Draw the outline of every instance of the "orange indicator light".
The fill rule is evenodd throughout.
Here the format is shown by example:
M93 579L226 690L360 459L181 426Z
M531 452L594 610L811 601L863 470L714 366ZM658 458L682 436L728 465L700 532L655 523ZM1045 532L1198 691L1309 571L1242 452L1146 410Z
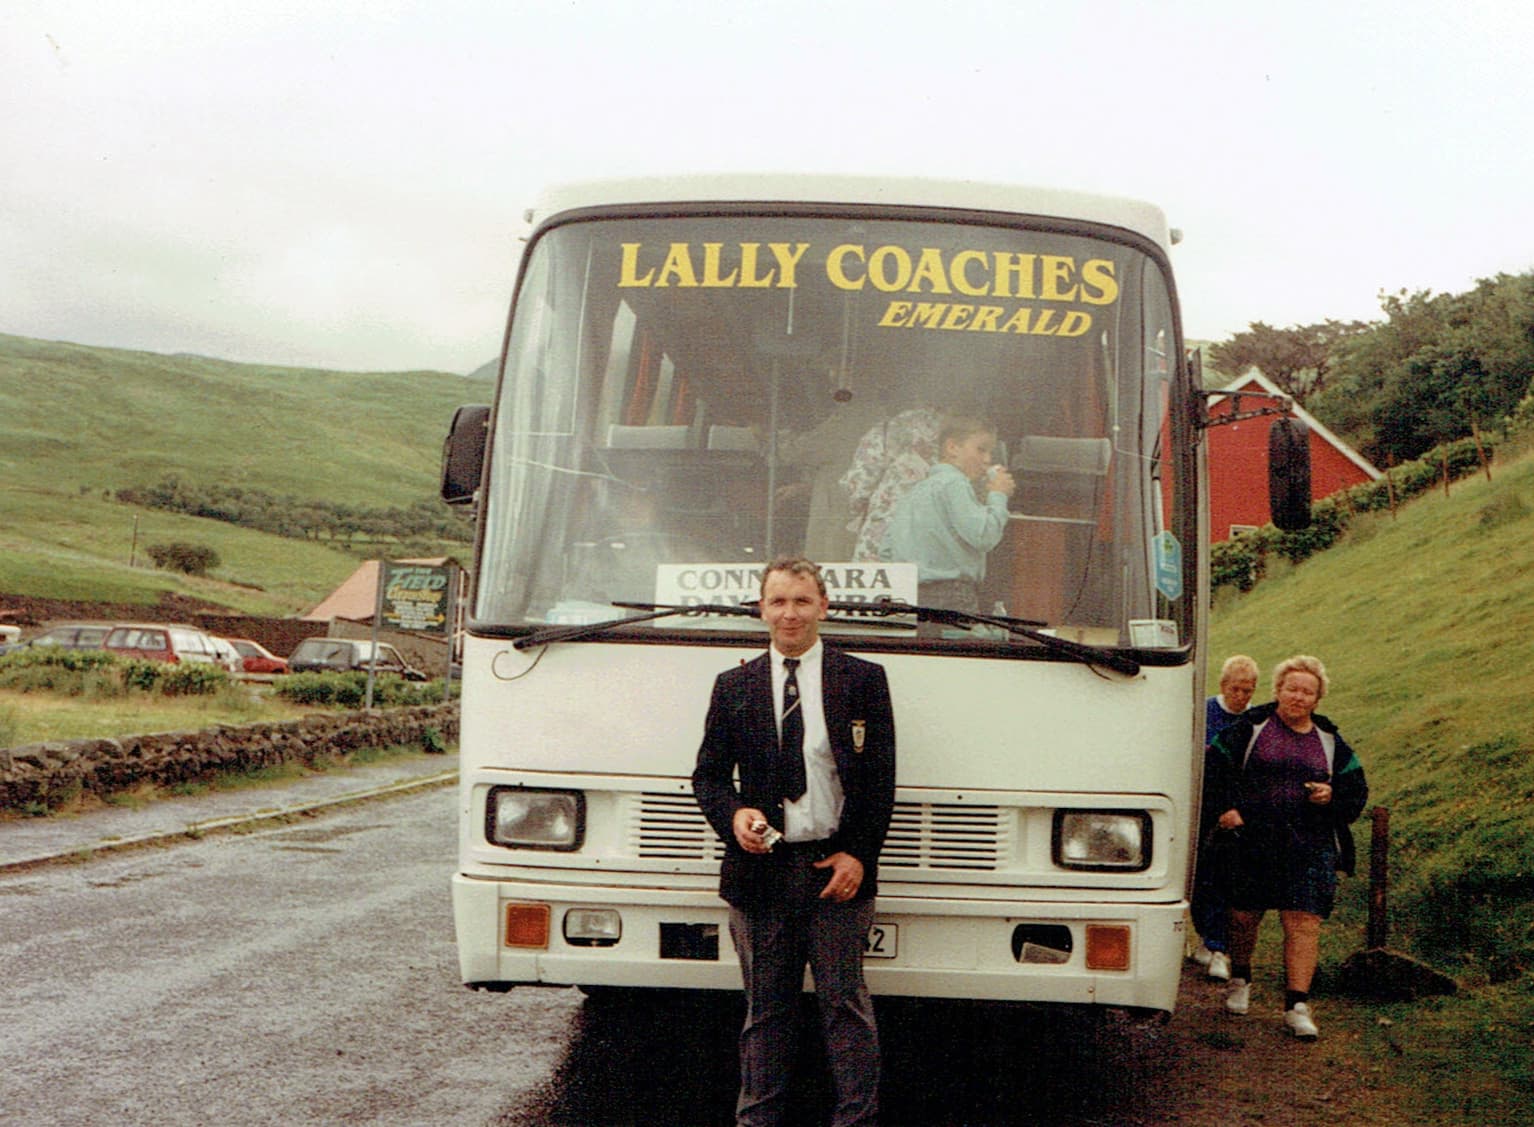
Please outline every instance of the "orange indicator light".
M1127 971L1130 966L1131 932L1128 926L1088 925L1086 929L1086 967L1092 970Z
M537 903L509 903L506 907L506 923L504 943L507 947L524 948L544 948L548 946L551 910L549 905Z

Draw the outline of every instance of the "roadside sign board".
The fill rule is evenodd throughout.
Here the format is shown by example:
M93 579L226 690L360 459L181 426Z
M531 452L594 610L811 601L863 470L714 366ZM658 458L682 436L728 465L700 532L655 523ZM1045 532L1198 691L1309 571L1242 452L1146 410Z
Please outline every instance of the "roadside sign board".
M394 629L446 635L451 620L452 566L411 564L385 560L381 562L381 583L380 602L381 624Z

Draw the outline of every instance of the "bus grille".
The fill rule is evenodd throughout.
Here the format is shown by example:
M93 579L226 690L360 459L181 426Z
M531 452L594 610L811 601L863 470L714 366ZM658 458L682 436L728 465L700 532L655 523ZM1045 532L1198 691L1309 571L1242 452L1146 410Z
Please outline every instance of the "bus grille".
M724 853L724 847L705 818L692 796L645 793L638 795L637 816L629 819L629 844L632 854L640 858L667 859L720 860Z
M1003 821L998 807L897 803L881 859L881 866L908 869L986 871L999 869L1004 851ZM725 849L690 795L644 793L639 795L629 822L629 848L635 857L653 859L720 860Z
M998 807L897 803L880 861L882 867L940 870L994 870L999 867L1002 850L1001 816Z

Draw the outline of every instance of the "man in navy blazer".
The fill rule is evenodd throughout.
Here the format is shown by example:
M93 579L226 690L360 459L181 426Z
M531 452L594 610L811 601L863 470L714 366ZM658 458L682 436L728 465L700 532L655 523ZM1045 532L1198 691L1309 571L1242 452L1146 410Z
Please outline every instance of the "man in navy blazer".
M824 647L817 631L828 610L827 590L815 564L798 558L774 560L763 573L760 612L772 640L768 653L721 674L716 680L692 782L699 806L726 845L719 892L729 904L731 934L741 966L748 1009L741 1037L741 1083L736 1119L740 1125L781 1124L789 1116L789 1078L805 965L810 966L837 1098L834 1126L877 1121L879 1049L874 1012L862 971L863 942L873 919L879 857L894 805L895 723L883 667ZM797 704L802 718L799 752L786 755L779 729Z

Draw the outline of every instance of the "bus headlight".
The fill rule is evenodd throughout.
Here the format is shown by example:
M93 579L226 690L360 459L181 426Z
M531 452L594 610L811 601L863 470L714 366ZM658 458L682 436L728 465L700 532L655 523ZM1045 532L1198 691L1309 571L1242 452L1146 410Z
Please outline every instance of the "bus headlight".
M1143 871L1151 865L1152 825L1150 815L1144 811L1102 810L1077 810L1056 810L1053 828L1053 851L1055 863L1064 868L1105 871Z
M517 787L491 787L487 798L485 831L487 840L494 844L514 848L572 851L581 848L584 832L584 796L579 792L537 790Z
M563 933L566 943L572 946L608 947L618 944L622 933L621 915L613 909L576 908L566 911L563 922Z

